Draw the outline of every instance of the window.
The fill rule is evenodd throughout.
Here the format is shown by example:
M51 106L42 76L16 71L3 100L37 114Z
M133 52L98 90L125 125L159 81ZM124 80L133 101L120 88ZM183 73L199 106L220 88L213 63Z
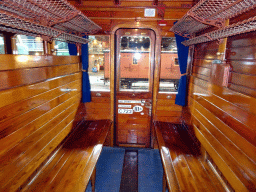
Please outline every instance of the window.
M178 61L177 49L175 37L171 37L167 38L162 38L161 51L161 66L160 77L159 92L177 92L180 76L181 76Z
M88 71L90 80L91 87L91 91L109 91L110 89L110 47L109 36L102 36L98 35L96 36L89 36L90 41L88 45L89 49L89 67Z
M4 37L1 33L0 35L0 54L5 54L5 50Z
M66 56L70 55L69 53L68 44L67 42L55 41L54 42L54 48L56 52L56 55L62 56Z
M149 91L150 67L150 62L151 54L150 56L151 42L149 36L143 33L139 35L129 36L125 35L121 37L119 44L120 48L119 56L120 60L119 66L120 70L119 91Z
M26 55L42 55L44 54L43 47L43 41L40 37L36 37L21 35L15 35L13 38L14 43L14 47L13 54Z

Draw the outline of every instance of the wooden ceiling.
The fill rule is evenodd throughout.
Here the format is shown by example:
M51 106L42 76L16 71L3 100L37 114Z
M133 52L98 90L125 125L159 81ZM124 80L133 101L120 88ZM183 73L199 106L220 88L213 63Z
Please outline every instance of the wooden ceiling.
M182 0L178 1L174 0L164 0L160 1L156 0L93 0L95 1L87 0L69 0L69 2L80 10L89 18L103 28L98 34L107 34L111 31L111 27L116 23L122 23L134 21L138 21L146 24L150 24L157 25L161 30L161 36L174 36L174 34L169 31L175 21L179 20L193 5L193 0ZM144 8L156 8L156 17L144 17ZM162 20L163 18L166 23L166 26L159 26L158 22Z

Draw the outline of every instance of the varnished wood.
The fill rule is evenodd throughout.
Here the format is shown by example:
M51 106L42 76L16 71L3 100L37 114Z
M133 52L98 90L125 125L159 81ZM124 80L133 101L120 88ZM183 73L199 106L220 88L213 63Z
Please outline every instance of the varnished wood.
M10 106L11 104L15 105L14 103L27 99L28 101L31 98L41 94L52 89L54 89L62 85L68 84L74 80L81 79L81 73L76 73L74 74L65 76L54 79L50 79L50 80L35 84L31 85L24 86L6 90L0 92L0 104L1 110L2 110L6 109L2 107L9 105ZM0 119L2 120L3 118L2 116Z
M68 65L56 66L51 67L33 68L29 70L25 69L20 69L8 71L0 71L0 90L25 85L31 84L46 80L52 78L65 75L74 73L79 71L81 69L80 68L79 64L72 64Z
M4 63L1 67L2 87L0 93L1 102L0 107L1 114L0 121L0 140L1 138L0 151L1 172L0 176L1 184L1 191L16 191L31 175L48 156L71 131L76 124L77 119L76 115L81 97L81 75L80 70L79 57L59 57L49 56L45 57L39 56L3 55L0 62Z
M115 96L116 102L115 101L116 112L115 110L116 118L115 117L116 125L116 144L140 145L144 145L148 147L151 145L151 112L152 101L153 81L154 62L155 42L155 35L153 30L147 29L140 29L136 30L132 29L121 29L116 31L117 38L116 42L116 72L115 70L116 76L115 82L116 84L116 92ZM149 84L149 89L142 92L134 91L120 91L119 84L120 86L120 79L127 76L130 72L128 74L122 69L125 69L126 62L123 62L122 55L119 58L120 50L120 39L127 31L132 35L137 35L143 33L151 39L150 48L150 57L148 63L142 61L142 62L138 67L142 68L147 66L148 75L146 71ZM138 105L143 108L143 112L135 112L132 114L120 114L119 111L120 100L134 100L145 101L145 103L131 103L131 109ZM143 126L138 125L142 122L136 120L140 118L146 118L147 120L145 123L141 124ZM131 120L132 119L133 123L124 122L123 119L126 119L127 117ZM141 77L146 78L141 74L137 74L136 72L132 72L135 73L135 77ZM130 57L127 59L131 59ZM129 126L134 125L136 126Z
M110 92L91 92L92 100L91 102L86 103L82 104L85 106L86 114L84 117L85 119L90 120L110 119L111 119L111 107ZM108 140L111 141L112 141L110 137L111 137L111 131ZM99 95L97 97L97 94L101 94ZM108 144L111 145L111 143Z
M95 188L96 176L96 167L95 167L91 176L91 182L92 188L92 192L95 192Z
M224 189L221 185L217 178L214 174L208 175L210 173L210 169L207 164L203 164L201 157L199 154L199 146L195 143L186 130L180 125L176 125L169 123L160 122L156 122L155 125L156 132L159 144L159 147L166 176L168 186L170 191L210 191L224 191Z
M193 66L193 73L190 80L189 91L189 108L192 114L192 122L194 129L196 135L205 149L224 176L236 191L254 191L255 187L255 167L256 163L255 158L255 128L254 123L255 115L255 111L252 106L255 101L255 73L254 75L255 57L253 54L255 47L255 38L253 32L228 38L225 46L225 42L219 45L213 43L203 43L195 46L195 50ZM231 73L230 84L228 88L219 86L212 83L210 78L206 78L212 70L210 63L215 59L225 59L231 66ZM216 51L224 53L226 48L226 55L216 55ZM203 67L208 70L202 70ZM231 24L234 21L230 20Z
M105 139L111 124L110 120L101 120L99 121L87 121L79 126L65 141L56 152L44 165L38 172L42 174L37 175L33 178L29 179L33 182L26 182L29 184L24 186L22 191L35 191L39 188L45 191L84 191L90 179L90 178L95 179L95 167Z
M166 192L167 182L165 173L163 173L163 188L162 192Z
M80 57L74 56L41 56L23 55L19 55L3 54L5 55L1 55L0 62L0 70L12 70L25 68L42 67L46 67L59 65L63 65L80 63Z
M72 122L76 112L77 104L73 106L73 108L71 112L68 110L55 119L52 120L39 131L33 134L25 140L14 148L7 155L6 153L7 158L2 158L2 160L6 160L1 164L1 168L3 172L3 175L9 175L8 172L21 169L27 166L28 161L32 161L34 165L27 170L25 174L23 173L21 174L22 178L28 176L29 172L30 174L36 169L36 164L42 162L47 156L52 151L46 146L51 146L53 149L60 143L64 137L68 134L72 127ZM14 177L15 182L22 180L18 174L16 179ZM1 183L5 183L4 181L7 177L3 178L0 175ZM61 139L57 140L53 139L56 135L56 139L58 138L58 134ZM22 151L21 155L18 151L26 149L26 152ZM69 128L65 129L66 125L70 125ZM38 140L40 137L41 134L42 139ZM40 150L39 154L37 150ZM31 170L30 173L28 170ZM12 187L14 187L12 183ZM19 162L22 161L22 163Z
M30 135L31 134L32 134L36 131L41 129L44 124L47 124L48 121L52 119L52 117L56 116L56 114L58 114L62 113L63 109L64 108L68 108L73 102L78 101L79 101L79 97L78 96L74 96L74 97L68 100L65 103L61 104L57 107L45 114L44 114L34 121L28 123L22 127L16 127L17 130L11 132L8 130L5 131L7 135L1 139L1 146L0 150L1 150L0 154L2 155L2 154L7 152L7 156L9 154L8 150L12 149L15 145L19 146L20 144L19 142ZM11 157L9 156L8 156L9 158Z
M84 2L78 5L76 1L69 1L79 9L86 15L96 23L102 27L102 29L98 34L105 34L104 31L111 31L110 25L115 21L120 22L118 23L123 23L127 21L132 21L134 22L138 20L144 24L150 23L151 24L157 25L157 21L162 19L161 15L156 13L155 17L144 17L144 8L157 8L151 4L154 3L147 0L145 1L137 0L139 1L126 1L117 6L114 3L114 2L102 0L103 1L92 1ZM174 36L174 33L169 31L170 27L173 26L174 21L178 20L187 12L189 7L193 2L189 0L187 1L182 1L178 2L178 1L174 2L166 1L161 2L165 7L164 19L167 23L167 26L158 26L159 29L161 29L160 35L168 37Z
M174 191L179 191L179 187L178 183L173 166L172 158L170 157L169 150L165 147L165 143L162 135L158 127L156 126L155 125L156 134L159 147L160 152L161 154L163 166L164 169L166 174L165 176L170 190L176 192ZM163 187L163 191L165 188L166 187Z
M175 102L176 94L168 93L158 93L157 95L156 110L154 120L156 121L173 122L177 123L181 122L182 118L182 107L180 106L175 104Z
M138 151L136 150L126 150L125 152L123 168L121 179L120 188L120 192L128 192L132 191L134 192L138 192Z

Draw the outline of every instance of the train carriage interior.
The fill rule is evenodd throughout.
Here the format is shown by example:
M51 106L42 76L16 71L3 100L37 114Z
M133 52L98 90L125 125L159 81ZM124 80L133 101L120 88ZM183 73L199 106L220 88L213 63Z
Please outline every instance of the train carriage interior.
M149 192L197 192L214 191L237 192L256 192L256 0L0 0L0 192Z

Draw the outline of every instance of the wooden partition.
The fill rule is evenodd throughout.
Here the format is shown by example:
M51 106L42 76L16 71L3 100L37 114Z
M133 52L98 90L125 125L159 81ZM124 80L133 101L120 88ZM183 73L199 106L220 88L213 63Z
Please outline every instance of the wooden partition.
M231 65L231 77L229 87L224 87L220 85L216 85L212 80L216 74L217 78L222 78L220 73L217 71L213 73L213 63L215 59L219 59L219 45L217 41L195 45L195 50L189 89L189 107L192 114L192 124L196 135L199 140L225 178L236 191L256 191L256 112L255 108L256 100L256 57L255 53L256 47L256 32L235 36L228 39L226 55L226 62Z
M91 94L92 101L84 104L83 105L85 108L85 113L84 118L87 120L97 120L108 119L112 120L110 114L111 103L110 100L110 92L94 91L92 91ZM109 132L105 141L104 145L107 146L113 146L113 137L111 132Z
M157 103L155 119L153 120L158 121L168 122L177 123L181 123L182 119L182 107L178 105L175 104L175 102L176 94L169 93L158 93L157 99Z
M81 95L81 84L80 57L74 56L36 56L14 55L1 55L0 60L0 168L1 172L0 177L1 188L0 191L16 191L21 184L25 181L69 133L72 129L75 117L80 103Z
M86 108L86 114L85 119L90 120L111 119L110 118L110 92L104 92L100 91L98 92L95 91L91 92L92 101L84 104Z

